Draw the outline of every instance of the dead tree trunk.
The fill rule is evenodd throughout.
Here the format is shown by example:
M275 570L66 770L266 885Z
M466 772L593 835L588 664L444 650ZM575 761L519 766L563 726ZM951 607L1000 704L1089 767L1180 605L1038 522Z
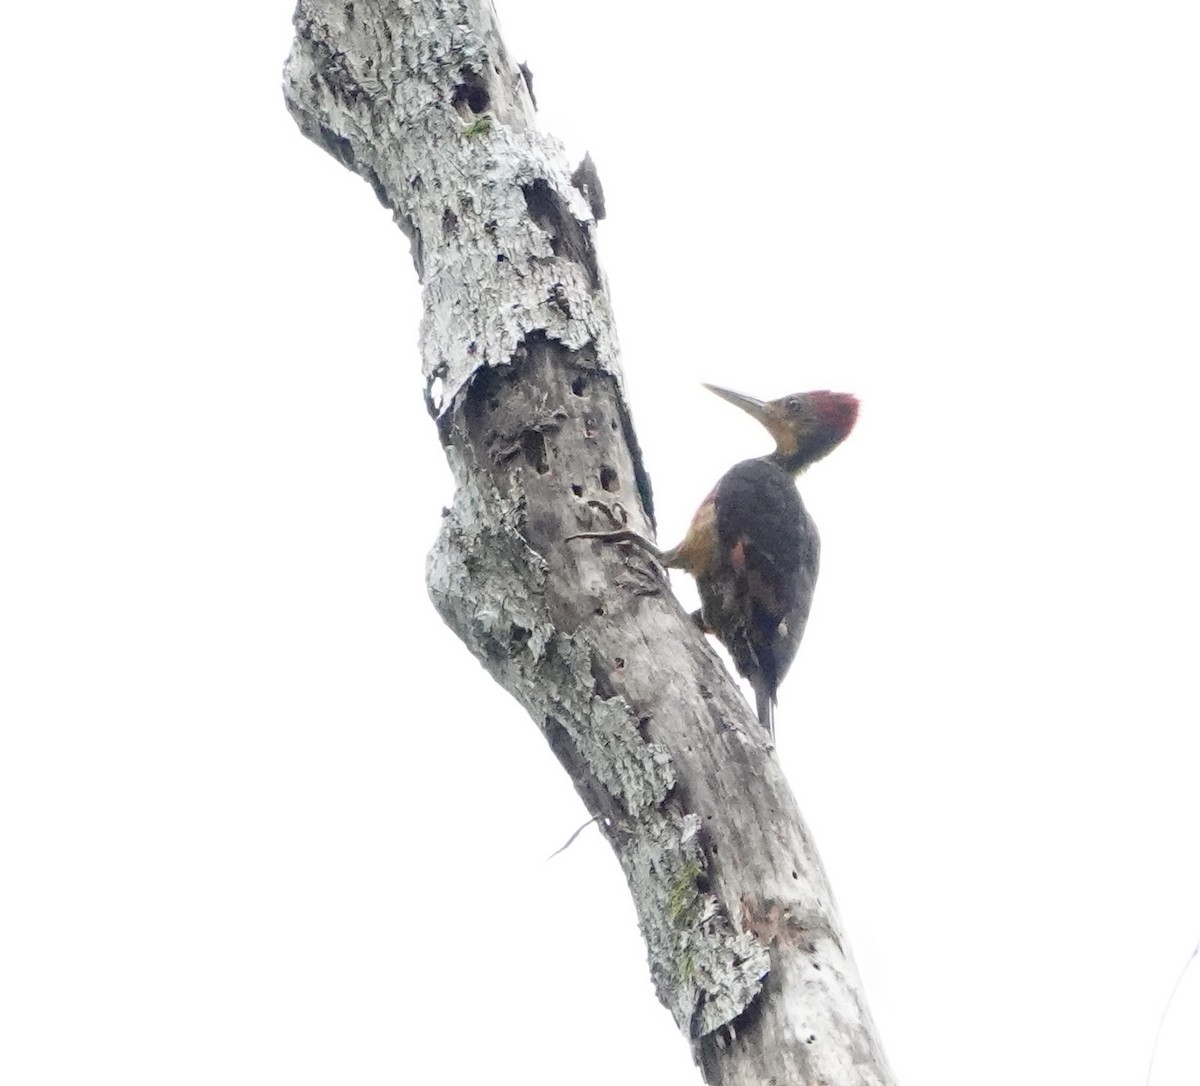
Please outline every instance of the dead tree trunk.
M458 488L428 562L429 591L443 618L542 730L622 864L635 903L657 992L690 1042L708 1083L889 1084L893 1080L876 1037L822 867L764 731L649 559L625 548L564 539L573 533L622 524L652 535L651 495L625 405L609 302L593 244L594 218L554 140L537 132L529 86L505 51L490 0L299 0L284 85L287 103L303 132L368 181L409 238L425 299L420 344L429 403Z

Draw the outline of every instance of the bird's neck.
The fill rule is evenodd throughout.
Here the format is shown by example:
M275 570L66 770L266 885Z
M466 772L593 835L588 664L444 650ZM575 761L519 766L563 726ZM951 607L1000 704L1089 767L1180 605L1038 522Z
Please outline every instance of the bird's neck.
M790 452L778 448L773 453L761 458L785 470L794 477L804 471L812 461L806 450L800 449Z

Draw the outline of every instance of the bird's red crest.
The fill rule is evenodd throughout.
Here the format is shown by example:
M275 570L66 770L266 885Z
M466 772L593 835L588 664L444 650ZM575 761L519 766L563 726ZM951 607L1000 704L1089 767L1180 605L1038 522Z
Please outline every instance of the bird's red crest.
M854 427L859 413L859 400L850 394L821 390L808 393L817 412L829 428L837 432L840 440L844 439Z

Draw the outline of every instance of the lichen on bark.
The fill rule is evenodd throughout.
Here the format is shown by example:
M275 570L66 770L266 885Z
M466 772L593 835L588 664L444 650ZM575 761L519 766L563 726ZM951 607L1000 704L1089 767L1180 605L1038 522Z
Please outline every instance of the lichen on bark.
M569 350L547 340L532 343L516 371L482 376L471 389L447 436L460 484L429 562L428 579L436 607L495 678L518 698L541 727L618 854L633 894L656 988L684 1032L695 1038L736 1017L755 995L769 966L767 952L734 924L705 884L708 866L697 816L684 810L677 799L674 762L665 747L647 736L647 720L636 711L606 664L610 653L596 633L631 617L605 613L613 599L603 570L578 577L588 553L563 542L590 516L583 494L603 493L594 464L578 459L572 442L553 440L563 424L591 434L592 451L619 477L632 478L632 459L616 428L598 423L614 411L615 382L591 377L581 384ZM520 425L540 419L561 420L538 430L543 439L534 452ZM645 582L642 599L662 607L662 583ZM596 477L575 496L566 481L590 473Z
M570 182L571 172L559 142L536 129L526 83L507 56L489 4L381 3L350 5L300 0L295 17L298 38L284 72L287 101L303 131L367 180L410 238L415 265L424 287L421 348L429 401L439 415L450 409L480 366L508 365L526 335L538 330L573 350L586 349L590 364L616 376L620 368L606 290L597 290L599 271L590 245L570 244L595 225L585 198Z

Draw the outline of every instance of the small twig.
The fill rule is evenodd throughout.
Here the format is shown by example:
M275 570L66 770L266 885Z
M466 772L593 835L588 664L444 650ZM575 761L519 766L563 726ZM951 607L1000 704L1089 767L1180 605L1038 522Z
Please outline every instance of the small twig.
M583 831L592 824L599 821L602 816L598 815L590 819L577 829L570 837L563 846L556 850L548 856L546 862L552 859L570 847Z

